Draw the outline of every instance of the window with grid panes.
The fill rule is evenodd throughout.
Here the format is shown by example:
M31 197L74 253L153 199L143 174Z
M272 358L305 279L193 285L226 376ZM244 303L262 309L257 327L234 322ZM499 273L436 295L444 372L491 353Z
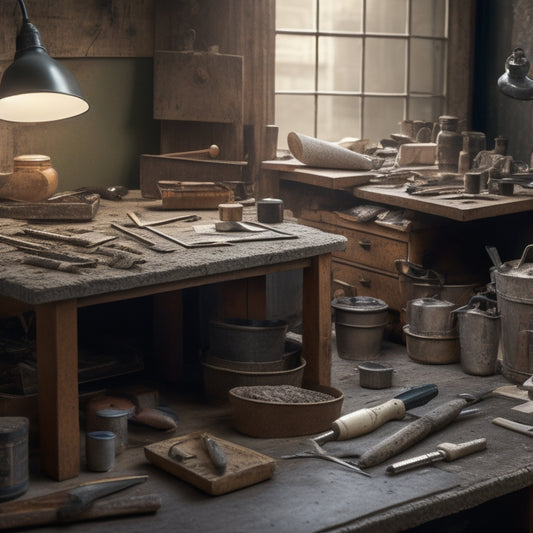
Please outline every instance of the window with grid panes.
M279 146L286 149L288 132L295 131L329 141L337 141L345 137L365 138L377 141L399 131L398 123L405 119L435 120L446 111L446 68L448 0L276 0L276 124L279 128Z

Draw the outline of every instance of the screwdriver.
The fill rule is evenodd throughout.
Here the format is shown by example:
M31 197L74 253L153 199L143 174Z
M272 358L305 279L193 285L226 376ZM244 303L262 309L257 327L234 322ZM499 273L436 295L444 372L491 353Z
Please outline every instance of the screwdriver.
M424 405L438 394L438 387L434 383L413 387L386 402L374 407L360 409L339 418L332 423L332 429L311 439L320 444L333 440L344 440L354 438L368 433L376 429L388 421L394 419L401 420L405 415L407 410Z
M386 472L390 474L396 474L408 470L443 460L449 462L479 451L486 449L487 442L485 438L474 439L474 440L458 444L448 443L442 443L437 446L437 451L415 457L394 463L390 465L386 468Z

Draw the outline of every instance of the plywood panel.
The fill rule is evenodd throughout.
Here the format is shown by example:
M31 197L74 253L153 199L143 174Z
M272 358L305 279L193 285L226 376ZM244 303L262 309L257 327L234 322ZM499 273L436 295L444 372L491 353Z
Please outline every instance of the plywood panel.
M154 118L162 120L172 120L229 123L241 123L243 112L243 60L241 56L203 52L188 52L156 51L154 55Z
M153 53L155 0L115 0L111 1L89 0L80 1L72 0L26 0L26 6L30 21L39 29L43 43L52 57L60 58L69 57L151 57ZM12 60L15 52L15 38L22 21L22 16L17 1L0 2L0 60Z

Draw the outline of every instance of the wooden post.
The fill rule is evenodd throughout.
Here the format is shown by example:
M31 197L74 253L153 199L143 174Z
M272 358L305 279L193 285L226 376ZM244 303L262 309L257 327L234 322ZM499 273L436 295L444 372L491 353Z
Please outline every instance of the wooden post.
M40 445L41 465L43 472L59 481L75 477L79 474L80 464L79 412L78 381L77 306L76 299L36 306L36 329L38 376Z
M330 385L331 379L331 306L330 283L331 255L330 253L314 257L311 266L303 269L302 328L302 353L307 363L304 375L304 385Z

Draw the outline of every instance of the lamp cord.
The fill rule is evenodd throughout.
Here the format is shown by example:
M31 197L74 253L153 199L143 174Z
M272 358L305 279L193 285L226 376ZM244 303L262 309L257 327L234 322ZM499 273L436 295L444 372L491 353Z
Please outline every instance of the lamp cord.
M25 23L29 22L29 19L27 11L23 0L19 0L19 4L22 12L23 19L23 23Z

